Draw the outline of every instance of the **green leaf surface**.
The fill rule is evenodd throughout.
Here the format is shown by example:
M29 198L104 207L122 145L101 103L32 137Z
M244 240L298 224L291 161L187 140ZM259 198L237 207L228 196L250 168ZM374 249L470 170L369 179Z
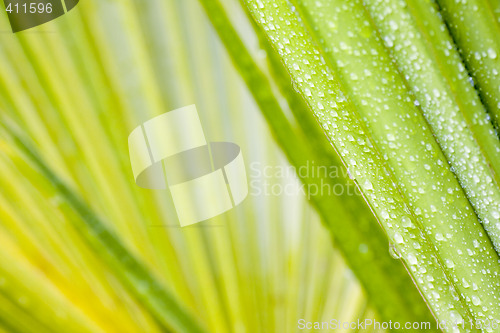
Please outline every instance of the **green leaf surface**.
M374 87L369 78L357 81L361 76L356 72L366 63L383 76L381 90L394 80L385 70L388 58L379 55L385 49L372 40L372 46L360 51L344 52L344 58L337 57L333 72L329 66L331 58L324 60L306 30L301 25L297 16L286 2L248 1L249 7L257 21L263 28L282 58L297 86L325 128L327 134L348 166L396 247L406 261L412 274L417 275L421 266L427 264L421 277L414 278L438 319L447 320L458 315L466 319L471 313L474 318L496 317L496 293L490 294L491 288L498 288L498 268L497 255L475 215L459 184L447 166L447 162L422 115L415 107L412 100L398 95L372 94ZM321 6L311 15L331 28L339 27L338 33L327 36L337 40L321 50L327 52L336 47L349 51L374 33L367 20L363 20L364 8L357 3L345 2L336 6L318 2ZM376 63L362 62L363 57L369 57L370 52L379 56ZM471 282L484 288L472 290L458 281ZM489 314L485 314L481 301L488 303ZM430 276L434 282L431 289L425 282ZM310 30L317 32L320 27L314 25ZM343 20L336 25L333 16ZM363 108L363 99L371 98ZM442 285L433 290L438 282ZM427 261L433 257L437 262ZM470 256L464 259L465 252ZM391 198L384 197L389 193Z
M401 322L414 321L433 321L401 264L389 256L387 238L382 234L378 224L360 195L345 195L341 197L324 193L312 193L310 198L335 239L335 243L342 251L382 318ZM278 142L291 162L298 170L310 163L319 166L330 167L345 170L317 123L304 100L291 86L287 72L261 32L260 39L267 51L273 79L278 85L286 98L297 123L302 133L298 134L288 122L280 105L274 96L267 77L263 74L232 27L223 7L215 1L201 1L236 67L244 79L267 120ZM302 180L307 185L315 184L319 189L324 182L334 188L336 184L340 185L353 182L345 178L333 179L326 174L319 178L307 174Z
M443 17L453 37L461 52L468 69L474 79L482 99L498 129L500 125L500 10L499 1L483 0L460 1L442 0L436 1L441 8ZM424 6L424 1L414 1Z
M405 7L396 1L389 4L394 8L390 14L386 14L387 3L382 3L375 1L366 1L366 6L370 12L380 34L397 65L401 74L399 77L395 68L391 66L393 76L397 78L402 89L404 98L414 100L414 104L420 108L460 184L485 228L496 249L500 249L500 231L498 222L500 217L500 190L499 186L500 158L500 143L477 93L469 83L469 78L458 53L454 50L453 43L435 7L420 1L408 1ZM410 92L405 91L403 78L405 78Z

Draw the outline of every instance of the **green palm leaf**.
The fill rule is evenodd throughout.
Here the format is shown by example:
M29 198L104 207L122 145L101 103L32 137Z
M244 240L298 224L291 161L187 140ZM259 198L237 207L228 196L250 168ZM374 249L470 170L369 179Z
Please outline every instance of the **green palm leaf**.
M496 330L471 324L498 319L500 220L500 144L495 127L498 123L498 28L499 8L494 1L365 0L361 1L260 0L120 1L82 2L61 18L19 34L3 33L0 51L0 188L0 241L3 256L0 262L0 332L294 332L317 321L318 331L331 331L331 320L354 322L366 319L428 325L427 330L454 332L488 332ZM242 204L217 218L180 229L170 192L141 189L135 185L128 155L127 138L132 129L159 114L196 103L208 141L232 141L241 147L247 168L250 194ZM264 189L283 189L291 185L305 189L305 194L265 193ZM282 175L272 171L292 168L308 172ZM8 17L0 15L0 30L10 31ZM385 331L372 326L344 331ZM335 170L335 174L311 174L311 170ZM448 324L436 327L435 320Z

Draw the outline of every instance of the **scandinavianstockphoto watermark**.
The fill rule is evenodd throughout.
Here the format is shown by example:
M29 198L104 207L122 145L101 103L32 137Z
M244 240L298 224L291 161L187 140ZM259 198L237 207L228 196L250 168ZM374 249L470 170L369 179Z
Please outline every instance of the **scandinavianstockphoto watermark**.
M195 104L164 113L146 121L133 129L128 138L129 153L133 175L137 186L145 189L156 190L165 190L170 193L179 221L182 227L208 220L230 210L244 201L248 193L248 188L245 165L240 147L236 144L231 142L211 142L206 139L201 121Z
M309 199L313 196L319 195L325 196L362 195L354 181L350 180L350 175L347 169L337 166L333 166L319 165L313 161L307 161L306 164L299 167L295 167L290 165L270 165L255 161L249 164L249 194L253 196L278 196L285 195L289 196L300 195L304 195ZM298 181L300 178L311 180L306 183Z
M351 321L344 321L337 319L331 319L328 321L308 321L304 319L299 319L296 327L300 330L383 330L416 330L420 331L435 330L439 330L446 331L451 329L458 332L464 330L483 330L487 332L497 332L500 327L500 320L491 320L487 319L483 320L463 320L463 319L451 321L427 322L406 322L402 323L395 321L378 321L374 319L365 318Z

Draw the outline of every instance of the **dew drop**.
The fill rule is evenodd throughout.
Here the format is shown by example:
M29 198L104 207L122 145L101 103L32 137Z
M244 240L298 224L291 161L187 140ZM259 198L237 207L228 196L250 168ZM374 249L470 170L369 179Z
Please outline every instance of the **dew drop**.
M497 58L497 54L495 50L493 48L489 48L487 52L488 53L488 57L491 59L495 59Z
M418 261L416 257L414 256L416 255L410 254L409 254L407 258L410 265L417 265Z
M390 256L394 259L400 259L401 257L400 253L397 250L394 244L391 243L389 246L389 252Z
M394 235L394 239L397 244L400 244L404 243L404 240L402 236L398 233L397 233Z

